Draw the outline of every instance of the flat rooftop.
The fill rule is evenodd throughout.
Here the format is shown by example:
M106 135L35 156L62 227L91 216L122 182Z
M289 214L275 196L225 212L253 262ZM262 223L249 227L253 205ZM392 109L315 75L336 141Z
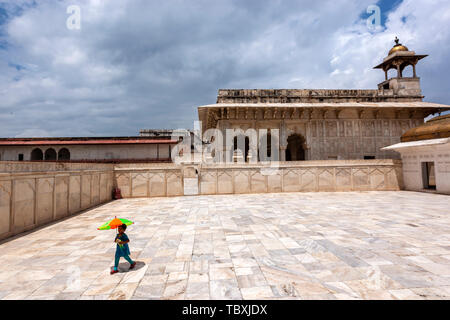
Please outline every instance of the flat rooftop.
M217 104L224 103L309 103L332 102L372 102L395 101L401 102L404 101L410 102L415 101L422 101L423 96L395 96L389 91L380 91L376 89L218 89Z
M95 145L128 144L170 144L177 143L176 139L171 141L170 137L152 137L150 140L148 137L138 136L129 136L125 137L56 137L22 138L0 138L0 146L12 146L19 145L17 146L29 145Z
M112 202L0 244L0 299L450 299L450 219L449 196L434 194L402 191L395 192L297 193L204 196L164 198L126 199ZM97 231L99 226L115 216L131 219L136 223L127 229L132 256L137 262L137 268L128 272L129 264L122 259L118 274L110 275L115 249L114 239L115 230Z

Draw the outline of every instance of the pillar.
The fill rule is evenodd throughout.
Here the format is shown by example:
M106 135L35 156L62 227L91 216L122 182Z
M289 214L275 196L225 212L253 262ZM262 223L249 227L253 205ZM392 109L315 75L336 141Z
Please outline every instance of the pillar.
M286 161L286 156L287 142L287 138L286 125L284 119L281 123L280 128L280 138L279 136L280 142L280 146L279 151L280 149L279 158L280 156L280 161Z
M234 159L233 158L234 149L233 146L225 146L224 149L224 161L227 163L233 163Z
M400 69L400 65L397 65L397 78L401 78L402 76L401 70Z
M285 144L284 146L280 145L280 161L286 161L286 151L287 147Z

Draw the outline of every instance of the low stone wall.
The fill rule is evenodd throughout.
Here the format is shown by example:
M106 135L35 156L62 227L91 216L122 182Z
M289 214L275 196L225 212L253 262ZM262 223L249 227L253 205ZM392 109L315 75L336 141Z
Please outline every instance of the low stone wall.
M112 199L112 192L114 185L113 165L81 164L65 164L47 163L24 163L0 163L0 168L10 167L11 172L0 172L0 240L22 232L30 230L42 225L64 218L91 207L108 201Z
M249 167L244 166L226 167L202 167L199 177L199 194L264 193L289 192L352 191L386 190L400 190L402 185L401 170L401 161L388 160L352 161L353 160L331 161L306 161L293 164L287 163L281 163L279 168Z
M113 164L97 163L86 163L64 162L54 162L38 161L34 162L28 161L0 161L0 173L27 172L37 172L60 171L66 171L89 170L113 170Z
M186 165L178 166L173 164L167 165L122 165L114 167L117 186L121 189L123 197L152 197L202 194L202 195L225 194L258 193L338 191L402 190L403 185L401 161L387 159L385 160L333 160L289 162L281 162L277 168L272 168L259 164L201 165Z
M174 164L122 164L115 166L115 178L116 184L121 190L122 197L126 198L145 197L154 197L179 196L184 195L183 166L178 166Z

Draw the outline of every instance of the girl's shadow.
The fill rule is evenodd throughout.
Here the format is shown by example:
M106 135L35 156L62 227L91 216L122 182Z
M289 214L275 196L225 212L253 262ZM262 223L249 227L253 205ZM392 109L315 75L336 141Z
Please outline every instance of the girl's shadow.
M134 261L136 262L136 266L132 269L130 269L130 264L127 262L125 262L119 263L118 269L119 273L126 272L133 272L138 270L144 267L145 265L145 263L140 261Z

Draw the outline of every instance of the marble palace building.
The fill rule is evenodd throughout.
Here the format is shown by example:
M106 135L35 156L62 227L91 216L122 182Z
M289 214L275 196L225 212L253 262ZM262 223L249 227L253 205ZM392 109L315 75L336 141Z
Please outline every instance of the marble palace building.
M408 130L421 124L428 115L450 109L448 105L437 104L423 101L419 78L416 73L416 66L420 60L426 57L409 50L396 39L396 43L382 62L374 68L384 70L385 80L379 84L377 89L371 90L286 89L227 89L219 90L216 104L202 106L198 108L199 119L202 123L202 132L212 128L218 128L224 135L227 129L260 129L267 129L269 135L271 129L279 129L279 157L281 161L321 160L372 159L386 158L399 159L400 154L392 150L382 150L384 147L398 143L402 134ZM252 156L246 139L245 149L238 153L248 162ZM237 145L224 147L223 153L236 153ZM407 67L412 68L412 78L402 75ZM388 78L389 69L394 69L396 77Z

